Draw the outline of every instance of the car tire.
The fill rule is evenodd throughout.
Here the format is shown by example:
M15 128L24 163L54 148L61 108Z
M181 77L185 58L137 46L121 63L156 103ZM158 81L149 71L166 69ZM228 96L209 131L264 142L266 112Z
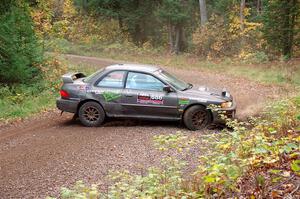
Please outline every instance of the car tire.
M105 117L105 113L101 105L96 102L86 102L80 107L78 113L79 119L84 126L91 127L96 127L101 125L104 121Z
M211 123L212 119L211 113L203 106L199 105L194 105L186 110L184 114L183 119L185 125L188 129L193 131L198 130L204 129L206 127Z

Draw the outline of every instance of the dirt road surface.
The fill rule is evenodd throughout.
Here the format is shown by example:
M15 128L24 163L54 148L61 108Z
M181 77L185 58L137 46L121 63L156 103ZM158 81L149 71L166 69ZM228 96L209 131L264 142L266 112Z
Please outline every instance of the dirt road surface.
M144 172L149 165L158 164L161 155L152 147L152 136L159 134L166 134L181 131L193 136L200 136L204 133L213 133L216 129L194 132L187 132L179 123L159 122L119 121L113 120L106 123L103 127L93 128L82 127L78 122L71 121L72 115L68 114L60 115L59 111L52 111L39 114L22 122L0 126L0 198L6 199L11 198L44 198L49 195L57 196L61 186L69 186L78 180L83 180L88 183L99 183L102 188L106 186L105 176L112 170L124 169L137 173ZM242 78L202 71L201 69L192 69L186 70L169 67L165 67L168 71L189 82L199 85L206 85L218 88L226 87L232 92L238 104L238 117L243 118L250 115L256 114L263 103L270 99L278 98L283 89L277 86L265 85ZM115 61L89 57L66 55L70 62L77 63L81 62L100 68L110 64ZM190 155L191 159L196 159L199 150Z

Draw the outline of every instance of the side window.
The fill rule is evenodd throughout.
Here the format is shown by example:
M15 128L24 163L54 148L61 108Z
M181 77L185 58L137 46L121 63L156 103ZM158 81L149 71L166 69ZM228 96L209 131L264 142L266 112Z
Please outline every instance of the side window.
M159 91L163 91L164 84L159 80L151 75L140 73L133 72L129 72L128 75L126 83L126 88L132 89L147 90Z
M105 76L102 80L98 82L97 86L102 87L108 87L117 88L121 88L123 87L123 83L125 71L113 71Z

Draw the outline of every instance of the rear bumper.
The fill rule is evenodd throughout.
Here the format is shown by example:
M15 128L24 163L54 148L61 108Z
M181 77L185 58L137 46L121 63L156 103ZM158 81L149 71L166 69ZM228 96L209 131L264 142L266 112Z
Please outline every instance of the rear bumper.
M80 100L70 99L66 99L58 98L56 101L56 105L59 110L72 113L76 113L77 111L78 104L80 103Z
M237 106L235 101L233 101L233 103L231 107L229 108L221 108L216 111L213 112L213 119L214 117L213 122L216 123L223 123L227 122L225 121L221 118L221 116L219 112L223 112L221 113L224 114L227 118L234 119L236 115L236 110Z

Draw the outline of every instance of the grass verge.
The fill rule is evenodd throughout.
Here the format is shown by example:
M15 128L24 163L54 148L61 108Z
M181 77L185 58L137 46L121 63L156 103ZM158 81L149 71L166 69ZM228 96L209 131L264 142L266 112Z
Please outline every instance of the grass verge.
M288 84L296 87L300 86L300 62L296 60L285 62L278 61L274 62L263 62L259 60L237 60L229 59L209 61L200 58L194 55L188 54L174 55L166 54L163 50L157 49L138 48L129 44L119 44L105 45L96 43L90 44L79 44L66 41L56 40L56 45L61 49L62 53L66 53L78 55L92 56L101 58L105 58L148 64L153 64L169 66L188 69L189 68L199 68L203 70L208 70L216 72L238 76L265 83L276 84ZM53 50L50 47L49 50Z
M24 118L31 115L48 109L54 107L55 101L54 102L55 97L56 96L52 93L48 91L44 91L39 94L40 95L34 96L27 96L23 97L22 102L18 102L18 103L12 101L11 98L7 98L3 99L0 100L0 110L1 108L0 117L0 122L5 120L9 120L20 118Z
M79 70L85 72L86 74L90 74L97 69L91 67L87 67L84 65L71 65L66 62L62 62L52 56L46 60L42 69L44 72L43 79L42 77L33 84L27 84L9 85L11 86L4 85L0 85L0 122L8 122L12 121L16 119L20 119L28 117L34 114L54 108L55 106L56 99L59 95L59 90L61 83L61 75L65 73L70 70L75 71Z

